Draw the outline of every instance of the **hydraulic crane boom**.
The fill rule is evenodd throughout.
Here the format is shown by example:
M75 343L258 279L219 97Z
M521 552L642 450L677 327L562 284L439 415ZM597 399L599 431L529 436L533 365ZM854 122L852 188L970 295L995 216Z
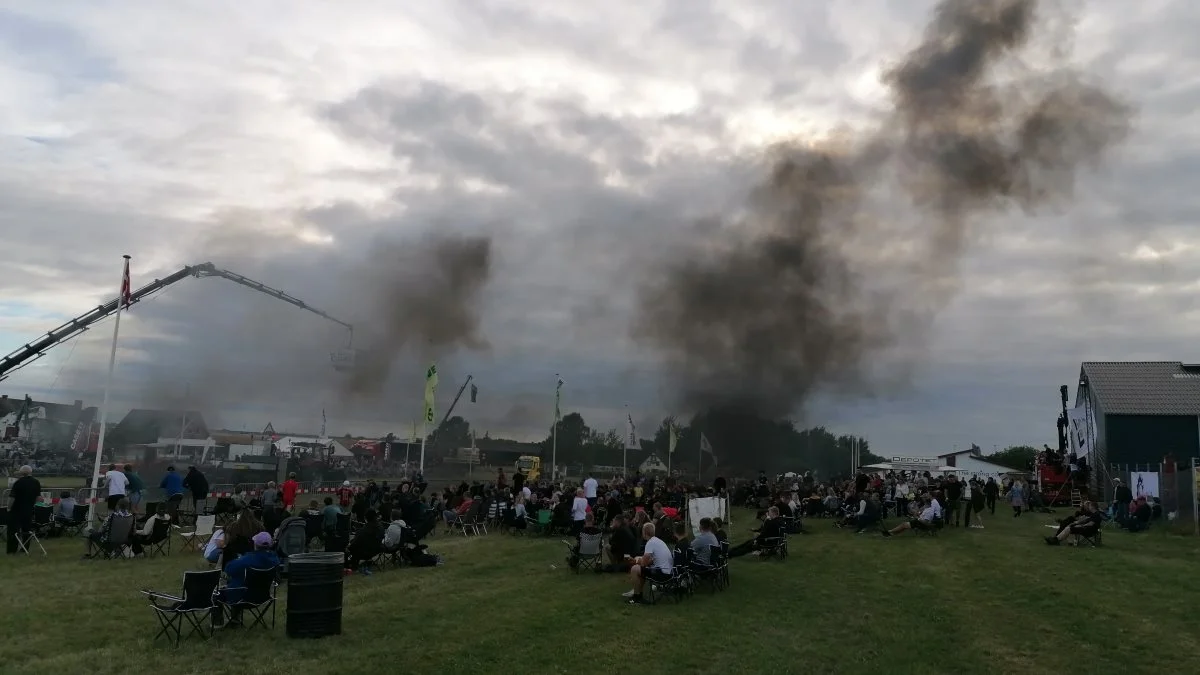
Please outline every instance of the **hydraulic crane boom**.
M113 314L118 309L118 299L114 298L50 331L36 341L27 344L0 359L0 381L6 379L11 373L43 356L47 350L84 332L93 325ZM132 305L165 288L188 277L221 277L292 304L347 328L352 346L353 330L352 326L288 294L232 272L218 268L211 261L194 265L190 265L162 279L156 279L133 292L130 299Z

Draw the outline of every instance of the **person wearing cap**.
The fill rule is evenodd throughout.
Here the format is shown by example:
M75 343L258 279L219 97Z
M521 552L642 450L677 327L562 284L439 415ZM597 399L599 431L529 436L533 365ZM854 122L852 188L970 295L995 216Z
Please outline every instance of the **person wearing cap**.
M19 553L18 538L18 533L28 533L33 527L34 506L40 498L41 488L40 482L32 476L32 468L28 464L19 468L19 477L11 486L9 493L8 513L7 534L7 553L11 555Z
M343 511L348 511L352 504L355 492L351 485L350 481L346 480L342 484L336 491L336 496Z
M246 584L246 574L249 569L258 569L275 570L281 562L273 549L275 541L268 532L259 532L252 537L254 549L241 555L226 566L227 585L217 593L219 601L228 605L238 603L245 594ZM240 609L231 608L230 625L240 625ZM223 619L220 612L213 612L213 627L220 627Z
M279 496L284 506L285 511L293 512L296 501L296 497L299 491L299 484L296 479L296 474L292 471L280 487Z

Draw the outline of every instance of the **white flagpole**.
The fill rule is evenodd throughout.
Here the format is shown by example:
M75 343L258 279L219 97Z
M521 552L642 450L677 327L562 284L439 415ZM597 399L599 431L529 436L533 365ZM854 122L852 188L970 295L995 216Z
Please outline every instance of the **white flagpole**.
M557 428L560 418L561 387L562 385L561 376L556 374L556 394L555 415L554 424L552 428L552 469L551 484L554 485L557 478L556 452L557 448Z
M424 464L427 432L426 423L422 421L422 433L420 451L420 459L419 470L422 474L424 469Z
M635 430L632 424L632 418L627 405L626 404L627 416L627 420L629 423L629 429L626 440L623 444L622 481L626 480L627 474L627 452L631 443L635 441Z
M410 440L406 443L405 466L405 476L406 478L410 476L410 454L412 442L415 440L410 436ZM415 433L415 425L413 429Z
M99 477L105 438L109 406L110 391L115 365L120 322L125 295L125 269L123 265L120 285L117 300L117 308L112 342L110 352L110 359L102 402L100 423L92 481L92 492L88 517L91 522L95 517L97 492L99 487ZM125 266L132 257L124 254Z
M669 434L668 439L668 478L671 478L671 465L674 448L672 446L674 439L674 434L673 423L668 425L668 430Z

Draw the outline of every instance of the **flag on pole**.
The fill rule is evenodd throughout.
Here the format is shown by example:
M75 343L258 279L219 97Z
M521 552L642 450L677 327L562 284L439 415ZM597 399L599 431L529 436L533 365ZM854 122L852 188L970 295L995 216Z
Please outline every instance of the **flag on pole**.
M326 435L326 422L327 424L325 409L322 409L322 419L321 436L323 439Z
M131 289L130 264L128 257L125 260L118 307L118 312L122 308L129 309L132 299Z
M674 422L668 422L669 436L669 454L674 454L678 440L677 430L673 423Z
M561 418L560 402L561 404L561 391L564 381L559 377L557 381L555 408L555 422L559 421Z
M637 449L638 445L635 426L631 414L627 414L628 424L628 436L626 442L626 449Z
M702 431L700 439L700 447L702 452L708 454L712 459L714 468L717 466L717 459L710 443Z
M434 423L434 414L435 392L439 381L437 368L435 363L430 365L427 371L426 376L424 399L424 421L429 424Z
M472 383L471 388L471 393L470 397L471 403L476 403L477 401L478 387Z

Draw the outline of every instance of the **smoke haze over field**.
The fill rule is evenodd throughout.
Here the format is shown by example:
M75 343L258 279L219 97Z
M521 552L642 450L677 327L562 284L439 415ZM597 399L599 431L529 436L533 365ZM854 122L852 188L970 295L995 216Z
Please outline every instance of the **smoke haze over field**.
M1002 83L996 72L1028 43L1037 28L1039 3L1034 0L942 0L921 42L884 76L893 108L877 128L843 135L832 148L796 140L777 149L767 176L755 191L745 219L731 224L730 239L669 262L664 273L644 288L635 334L662 353L684 404L694 409L717 407L778 417L795 412L821 386L870 391L870 357L902 341L923 339L933 317L956 292L959 262L975 221L1015 205L1028 210L1072 196L1077 168L1098 158L1129 133L1130 110L1112 94L1085 84L1070 70L1031 71ZM910 214L918 226L893 227Z
M1057 388L1084 359L1188 359L1199 269L1200 90L1191 74L1200 66L1200 4L1190 0L1056 2L895 0L645 2L589 6L510 0L338 5L210 2L195 6L113 0L105 3L18 3L0 15L0 79L8 86L0 153L0 223L8 264L0 269L0 353L15 349L114 295L123 254L131 254L134 286L203 260L276 288L355 326L356 372L334 371L329 353L347 347L348 331L333 322L222 279L187 279L137 306L123 318L111 410L186 406L202 410L210 425L316 432L325 411L330 433L408 434L421 409L424 370L435 358L442 376L435 411L442 416L468 373L481 388L477 404L464 399L455 410L492 437L545 438L553 416L556 373L564 378L563 411L581 411L594 429L624 428L627 407L641 430L715 405L733 409L725 419L804 414L804 422L885 440L894 452L1052 440ZM112 324L101 324L5 381L0 393L99 405L106 377ZM1133 128L1123 99L1138 103Z

